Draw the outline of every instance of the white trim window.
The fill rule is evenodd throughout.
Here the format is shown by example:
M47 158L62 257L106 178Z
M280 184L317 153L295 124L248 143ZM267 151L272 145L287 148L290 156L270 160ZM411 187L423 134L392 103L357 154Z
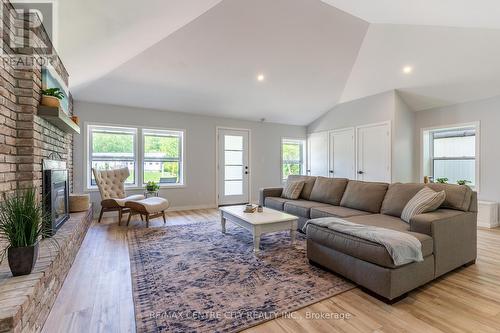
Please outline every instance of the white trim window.
M93 125L88 125L88 162L87 173L89 181L89 187L96 187L95 180L92 172L92 168L101 169L112 169L129 167L130 175L124 184L130 186L134 186L138 185L137 172L138 165L137 160L137 129L124 127Z
M465 184L477 189L479 168L478 147L478 126L474 125L464 126L462 127L453 127L432 129L424 132L424 164L425 174L430 176L434 182L443 179L447 182L453 184Z
M142 133L143 153L143 185L149 181L153 181L162 185L183 185L183 144L184 132L176 130L167 130L143 129Z
M305 140L301 139L296 139L282 138L281 147L281 175L282 181L285 181L289 175L301 175L305 174Z

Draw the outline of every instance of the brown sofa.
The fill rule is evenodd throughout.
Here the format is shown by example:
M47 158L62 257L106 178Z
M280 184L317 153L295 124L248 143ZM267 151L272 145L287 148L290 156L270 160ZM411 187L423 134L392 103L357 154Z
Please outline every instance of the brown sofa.
M260 205L297 215L300 230L308 220L328 216L339 217L355 223L378 226L412 234L421 242L424 260L396 267L384 246L311 224L307 225L307 256L311 263L321 266L340 274L389 301L395 301L405 296L407 292L461 266L474 263L477 255L477 196L469 187L449 184L427 184L435 190L445 190L446 199L439 209L433 212L421 214L413 217L408 224L399 218L407 202L426 184L396 183L392 184L356 181L343 179L303 176L289 176L293 180L300 179L306 182L298 201L281 198L282 188L263 188L260 193Z

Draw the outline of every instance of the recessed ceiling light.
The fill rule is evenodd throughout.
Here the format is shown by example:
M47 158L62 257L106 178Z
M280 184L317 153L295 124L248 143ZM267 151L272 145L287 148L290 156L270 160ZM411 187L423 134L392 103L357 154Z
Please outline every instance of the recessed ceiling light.
M412 73L413 69L411 66L405 66L403 69L403 73L408 74Z
M263 74L258 74L257 76L257 80L260 81L264 81L265 77Z

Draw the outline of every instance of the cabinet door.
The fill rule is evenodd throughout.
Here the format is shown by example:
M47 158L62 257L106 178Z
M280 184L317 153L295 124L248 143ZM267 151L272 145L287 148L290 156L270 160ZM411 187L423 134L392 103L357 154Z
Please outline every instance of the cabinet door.
M338 130L330 132L329 159L329 173L330 177L341 178L356 179L355 174L355 145L354 128Z
M308 157L307 170L307 175L328 177L328 132L319 132L315 133L311 133L308 137L308 149L307 153Z
M381 124L369 125L357 128L357 180L372 181L391 182L391 141L390 122Z

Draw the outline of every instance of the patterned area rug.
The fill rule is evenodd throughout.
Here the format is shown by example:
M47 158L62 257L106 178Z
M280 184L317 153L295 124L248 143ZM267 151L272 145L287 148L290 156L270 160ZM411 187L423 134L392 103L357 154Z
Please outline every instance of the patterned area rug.
M236 332L277 317L353 288L351 283L331 273L322 270L309 264L305 254L305 236L299 233L293 248L290 244L289 231L262 235L260 254L254 255L251 233L227 221L227 234L221 234L219 222L211 222L161 228L137 229L129 231L129 243L137 332Z

